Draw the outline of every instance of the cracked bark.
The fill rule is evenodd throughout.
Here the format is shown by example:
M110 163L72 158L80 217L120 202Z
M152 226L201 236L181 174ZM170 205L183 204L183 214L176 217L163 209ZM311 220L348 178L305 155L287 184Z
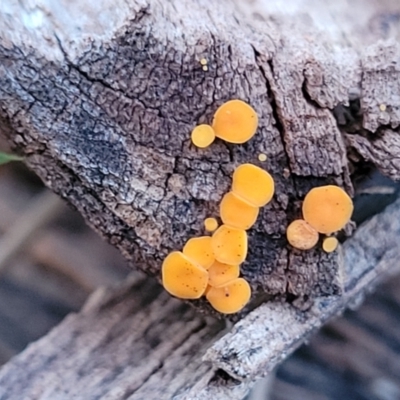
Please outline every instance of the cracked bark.
M202 0L164 2L137 0L131 2L103 0L82 5L42 0L17 2L5 0L0 5L0 129L47 185L77 208L96 231L122 251L132 266L158 278L162 259L171 250L181 248L188 237L203 234L203 218L218 215L218 203L229 187L234 168L244 162L253 162L270 171L276 181L276 194L271 204L261 210L259 218L249 237L249 256L241 271L254 288L254 305L264 299L290 301L299 308L308 309L316 299L345 296L344 267L336 254L325 254L318 248L309 252L299 252L286 245L285 232L288 222L299 216L302 197L314 185L334 183L353 193L350 171L356 167L347 157L348 151L357 153L358 159L373 163L385 173L397 179L399 172L397 137L400 111L399 27L396 23L400 10L396 1L355 0L350 7L345 0L327 6L316 0L292 1L227 1L212 5ZM217 106L232 98L240 98L252 104L259 115L259 128L254 138L245 145L231 145L218 141L203 151L190 145L190 132L194 125L210 121ZM201 311L212 312L207 305L200 301L194 303ZM203 72L199 60L207 58L209 70ZM267 161L261 164L256 157L261 152L268 155ZM351 106L354 102L361 104L355 115ZM352 16L357 8L357 22Z

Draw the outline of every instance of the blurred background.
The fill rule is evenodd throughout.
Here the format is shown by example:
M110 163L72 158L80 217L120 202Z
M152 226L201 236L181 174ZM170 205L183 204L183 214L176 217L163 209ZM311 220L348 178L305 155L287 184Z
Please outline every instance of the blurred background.
M0 364L6 363L11 357L20 352L31 342L36 340L45 334L69 313L78 311L90 293L97 287L115 285L126 277L129 271L121 255L106 243L85 224L80 215L42 185L39 179L20 162L11 162L0 167ZM349 311L325 327L278 368L271 378L258 382L247 400L303 400L349 399L382 400L395 400L400 398L400 276L379 287L357 311ZM376 201L380 208L396 198L398 190L394 185L383 180L379 186L382 190ZM357 198L360 221L367 218L365 202L366 197L362 195ZM376 194L367 183L364 190L370 197Z

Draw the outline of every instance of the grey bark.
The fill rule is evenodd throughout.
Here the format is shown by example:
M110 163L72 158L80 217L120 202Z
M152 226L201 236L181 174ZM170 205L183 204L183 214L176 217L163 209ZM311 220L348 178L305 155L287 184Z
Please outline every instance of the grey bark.
M161 2L156 0L67 2L3 0L0 5L0 128L47 185L71 203L84 215L89 224L124 253L131 266L158 278L162 259L169 251L180 248L189 237L202 234L203 218L218 214L218 203L230 185L232 170L243 161L257 163L260 151L268 155L267 163L259 164L271 172L276 182L276 196L262 212L250 236L250 253L242 271L255 290L254 304L270 299L243 319L236 328L207 352L206 358L242 382L235 390L243 394L249 384L302 342L305 336L339 310L390 267L390 260L385 264L387 238L374 233L373 253L355 238L345 243L341 252L327 255L318 248L309 252L300 252L288 247L284 234L288 222L299 216L302 197L312 186L334 182L353 194L352 174L368 161L396 180L400 174L398 137L400 105L399 70L400 6L397 1L337 1L327 4L316 0L208 2L202 0ZM198 123L209 122L218 105L232 98L240 98L252 104L261 118L257 135L246 146L231 145L218 141L206 150L198 150L190 144L190 130ZM269 337L265 326L276 327L273 345L255 346L255 341ZM203 390L220 390L221 376ZM345 273L353 262L361 263L360 272ZM210 70L203 72L199 60L206 57ZM305 314L285 302L289 298L296 307L310 310ZM96 335L88 324L82 334ZM105 371L98 379L114 381ZM210 311L201 301L197 303L201 310ZM65 343L69 343L70 329L66 329ZM361 250L351 250L354 239ZM379 226L385 231L391 220ZM84 358L71 362L75 368ZM285 337L283 326L291 327Z
M0 370L0 400L25 399L58 400L81 399L139 400L144 399L238 399L242 399L256 380L269 373L279 362L293 351L327 320L350 305L355 306L381 280L399 272L400 199L364 225L344 244L341 256L344 271L345 293L343 297L332 296L318 299L309 312L302 312L285 303L269 302L260 306L232 327L212 317L200 317L193 308L175 299L171 299L153 280L134 275L120 288L100 289L93 294L79 314L71 315L47 335L31 345Z
M293 2L219 2L211 5L202 1L156 2L87 2L83 5L43 0L23 3L5 0L0 7L0 126L18 151L27 157L27 162L49 186L79 209L93 227L123 252L132 265L158 278L162 259L169 251L180 248L189 237L204 233L202 223L206 216L217 216L219 200L229 187L233 169L242 162L258 162L257 153L265 152L269 158L262 166L271 172L276 182L276 197L262 212L250 236L249 260L243 265L243 275L250 280L256 294L296 298L300 304L311 298L341 294L342 289L337 255L325 255L319 249L305 253L288 248L284 231L289 221L299 216L300 202L306 191L316 184L336 183L353 192L347 150L352 149L387 172L387 154L396 159L398 146L384 146L368 137L386 129L382 139L396 134L399 113L398 58L398 6L394 1L352 3L350 8L345 0L328 6L315 1ZM261 118L255 139L243 146L231 145L218 141L206 150L198 150L190 144L190 132L195 124L210 121L215 110L223 101L239 97L253 105ZM361 103L357 116L348 107L350 100ZM207 58L209 71L203 71L198 61ZM355 7L361 25L349 17ZM390 175L396 176L398 165L392 165Z

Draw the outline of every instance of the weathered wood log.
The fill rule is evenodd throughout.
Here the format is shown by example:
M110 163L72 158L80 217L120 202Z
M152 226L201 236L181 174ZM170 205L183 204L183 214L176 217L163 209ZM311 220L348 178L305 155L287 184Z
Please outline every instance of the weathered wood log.
M67 199L81 211L91 225L126 255L133 265L158 278L162 259L170 250L180 248L189 237L203 233L204 217L217 214L218 202L229 187L233 168L243 162L256 162L259 151L267 154L269 160L263 166L273 174L277 190L273 202L263 210L255 227L251 232L249 257L243 268L243 275L249 279L255 292L297 300L298 305L310 298L339 294L342 289L337 256L323 254L319 249L304 254L288 247L284 235L288 222L298 216L300 202L306 191L316 184L337 183L352 192L349 161L345 152L352 149L396 178L399 167L394 160L387 167L388 159L396 159L398 147L394 145L399 118L399 86L398 44L389 41L377 43L378 39L389 39L400 35L395 21L399 7L395 1L358 3L360 27L349 16L352 12L345 1L326 6L314 1L294 2L221 2L211 5L204 1L166 2L137 0L131 3L100 1L77 4L61 3L56 7L44 0L24 4L6 0L0 5L0 126L15 147L49 187ZM222 102L232 98L241 98L251 103L259 113L260 123L256 136L246 145L229 145L219 141L204 151L190 145L189 134L195 124L211 120L213 113ZM202 57L208 60L208 71L203 71L199 61ZM355 103L361 104L354 113Z
M121 288L101 289L94 293L80 313L69 317L42 339L34 343L0 370L0 400L9 400L18 398L37 399L127 399L242 399L255 380L265 375L281 360L301 344L329 318L335 315L349 305L359 303L361 297L382 279L399 272L400 199L364 225L343 246L343 261L345 276L345 293L343 297L332 296L317 300L311 310L304 313L287 304L270 302L262 305L239 322L227 333L223 321L208 317L199 317L191 307L171 298L151 280L133 275Z
M284 234L288 222L299 215L301 201L307 190L318 184L335 183L353 192L352 175L367 162L375 164L387 175L399 179L399 147L397 143L400 107L399 70L398 19L400 7L397 1L354 1L350 10L345 0L339 0L329 5L314 0L296 1L220 2L211 5L203 0L161 2L140 0L129 2L90 1L83 4L40 0L25 3L5 0L0 3L0 128L46 184L74 205L94 228L123 252L132 265L158 278L162 259L170 250L180 248L190 236L201 234L203 218L217 214L218 202L229 187L232 170L242 162L258 163L257 154L263 151L269 158L262 166L271 172L276 182L276 197L262 212L250 236L250 253L242 271L260 297L254 301L271 300L241 320L240 330L259 336L274 315L286 316L273 322L280 333L290 323L293 328L281 339L282 345L254 348L254 342L234 344L232 351L225 339L206 355L216 365L220 365L234 378L243 380L241 388L271 367L302 340L306 334L342 308L376 276L388 268L363 248L360 259L369 274L346 277L343 272L352 262L351 240L343 246L344 264L337 253L328 255L318 250L299 252L288 247ZM210 121L217 106L232 98L241 98L252 104L259 114L260 122L257 134L248 144L239 146L217 142L204 151L190 145L189 133L196 123ZM381 256L387 241L378 241L373 247ZM302 314L284 301L312 311ZM208 59L208 72L201 69L200 58ZM224 354L233 357L232 364L226 362ZM357 21L352 17L356 7Z

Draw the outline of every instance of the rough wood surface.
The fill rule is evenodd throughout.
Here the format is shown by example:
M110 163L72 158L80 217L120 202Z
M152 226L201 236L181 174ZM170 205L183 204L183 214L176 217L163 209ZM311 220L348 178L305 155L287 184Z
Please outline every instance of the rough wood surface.
M309 298L341 294L342 285L337 257L317 250L306 253L297 252L287 246L284 233L288 222L299 215L299 204L306 190L316 184L337 183L352 192L347 150L355 148L358 156L377 164L385 173L387 154L396 159L398 147L370 139L384 127L386 133L383 138L396 135L399 107L398 44L390 40L399 36L397 18L400 6L394 1L357 1L358 19L351 18L352 3L342 0L328 7L317 1L225 1L211 4L202 0L164 2L139 0L129 2L117 1L64 2L3 0L0 7L0 126L18 151L27 157L27 162L51 188L75 205L93 227L124 253L133 265L158 278L162 259L170 250L180 248L189 237L202 234L204 217L217 215L218 202L229 187L232 170L242 162L257 162L258 152L265 152L269 158L262 166L271 172L276 182L276 197L263 211L250 235L250 253L242 272L261 295L284 296L307 308ZM190 144L189 133L195 124L209 120L220 103L232 98L242 98L254 106L261 118L257 135L246 145L228 145L219 141L206 150L198 150ZM199 62L204 56L208 61L209 71L203 71ZM360 103L358 114L352 114L351 101ZM390 167L392 177L399 172L394 161Z
M400 248L397 244L400 233L400 199L361 227L343 247L345 294L341 299L334 296L317 301L309 312L301 312L284 303L267 303L254 310L227 332L223 322L210 317L200 317L192 308L170 297L149 278L133 276L121 287L116 289L100 289L94 293L80 313L71 315L45 337L34 343L0 370L0 400L9 400L17 398L66 400L73 399L173 399L242 399L256 380L268 373L285 357L302 343L329 318L341 311L350 304L357 305L363 295L381 280L399 271Z
M260 151L269 157L262 166L271 172L276 182L276 197L262 212L250 236L250 253L242 271L262 298L276 296L243 318L231 332L207 351L204 364L198 356L220 331L220 323L210 319L209 324L182 305L163 294L146 306L146 290L130 298L129 289L108 304L103 313L93 303L81 314L73 317L1 370L0 399L13 398L13 387L39 399L85 389L94 398L105 393L112 398L148 398L149 392L191 398L241 398L253 381L270 370L330 316L340 311L392 266L397 258L396 239L387 240L387 231L399 235L395 217L398 204L369 228L373 234L361 230L343 246L342 260L337 253L326 255L318 249L301 253L288 247L284 233L288 222L299 215L301 200L308 189L317 184L336 183L353 193L351 174L366 162L375 164L388 176L399 178L399 48L399 5L397 1L336 1L328 6L317 0L209 2L204 0L60 2L3 0L0 5L0 128L47 185L71 202L95 229L123 252L133 265L158 278L162 258L171 250L180 248L188 237L201 234L204 217L216 215L219 201L230 185L231 173L239 163L256 161ZM195 124L210 120L218 105L231 98L242 98L253 105L261 118L257 135L246 145L238 146L217 142L201 152L190 144L189 133ZM199 60L206 57L210 70L203 72ZM153 318L145 322L146 311L154 307ZM304 313L284 302L289 300L301 309L311 309ZM131 341L137 337L138 348ZM214 372L221 367L226 373Z

